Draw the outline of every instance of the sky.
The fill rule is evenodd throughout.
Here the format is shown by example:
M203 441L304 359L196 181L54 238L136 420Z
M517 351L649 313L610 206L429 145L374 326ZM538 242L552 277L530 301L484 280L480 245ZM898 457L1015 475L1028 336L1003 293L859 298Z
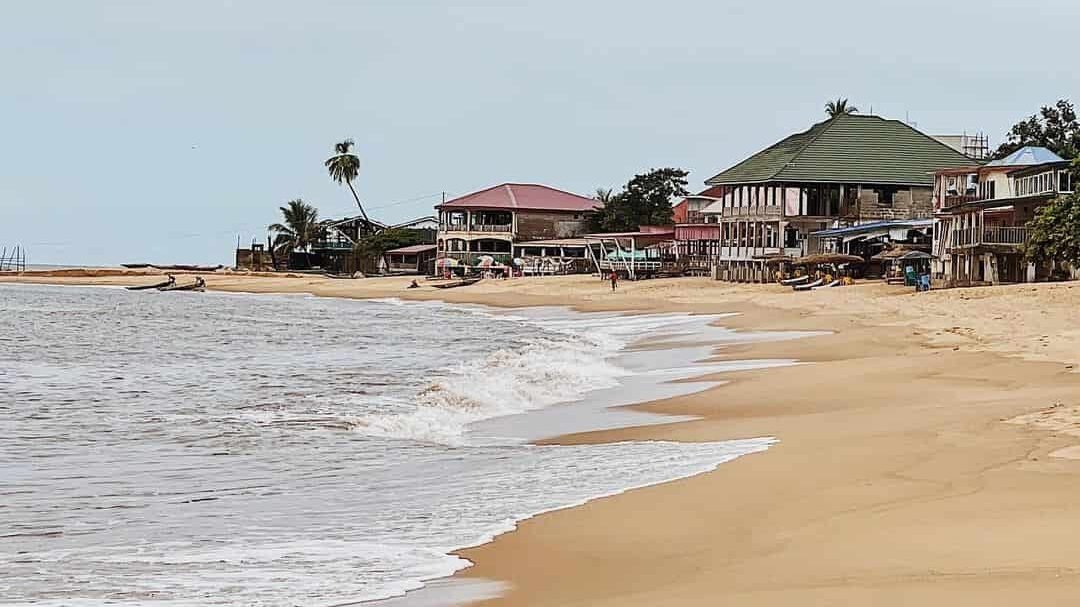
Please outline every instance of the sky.
M1075 0L940 0L807 2L803 0L530 1L472 2L425 0L350 1L144 0L2 0L0 18L0 246L24 245L31 264L231 263L236 242L262 241L286 201L301 197L329 218L358 214L348 190L330 181L323 166L336 141L353 137L362 165L356 188L371 216L391 223L430 214L444 191L451 197L503 182L538 182L590 196L598 187L616 187L649 168L671 166L690 170L691 187L777 140L823 119L825 101L845 96L863 112L908 121L929 134L987 133L996 146L1012 124L1063 97L1079 98L1074 39L1080 6Z

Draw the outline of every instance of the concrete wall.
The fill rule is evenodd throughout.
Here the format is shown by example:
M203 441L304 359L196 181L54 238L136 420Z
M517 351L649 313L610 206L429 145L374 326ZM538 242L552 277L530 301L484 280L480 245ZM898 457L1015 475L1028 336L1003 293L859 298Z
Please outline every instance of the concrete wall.
M858 198L859 216L871 219L875 218L890 219L904 219L920 217L930 217L933 210L933 191L931 187L898 188L895 192L892 205L881 204L878 191L871 186L861 186Z
M243 269L247 270L256 269L267 271L274 269L271 256L268 251L262 251L258 257L255 256L250 248L236 249L235 262L236 269Z
M518 211L516 218L517 227L516 236L517 241L564 238L571 238L586 233L587 229L587 215L583 213L565 213L530 211Z

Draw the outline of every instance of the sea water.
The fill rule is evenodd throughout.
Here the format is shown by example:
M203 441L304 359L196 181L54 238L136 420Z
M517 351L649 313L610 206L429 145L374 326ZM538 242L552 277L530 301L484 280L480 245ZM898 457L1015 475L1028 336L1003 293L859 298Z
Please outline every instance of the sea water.
M279 296L141 292L102 288L18 286L0 286L0 603L7 605L332 605L396 596L469 565L451 551L485 542L530 516L638 487L699 474L733 458L767 449L772 438L693 444L646 442L582 446L533 446L526 439L568 431L672 420L618 417L608 407L702 388L668 382L726 368L693 363L707 354L707 317L582 315L560 310L500 312L474 307ZM633 348L643 338L676 340L682 347L659 351ZM785 364L792 361L757 361L742 366Z

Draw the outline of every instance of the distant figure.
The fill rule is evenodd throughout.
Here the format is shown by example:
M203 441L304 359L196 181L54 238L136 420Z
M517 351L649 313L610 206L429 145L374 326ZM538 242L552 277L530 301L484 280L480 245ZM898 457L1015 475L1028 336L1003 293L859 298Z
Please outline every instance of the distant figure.
M417 281L417 280L413 279L407 288L410 289L420 288L420 286Z
M176 281L174 276L170 274L167 274L168 284L168 286L174 286Z
M609 275L609 279L611 284L611 288L613 292L616 291L618 279L618 275L616 271L613 270Z
M195 287L198 288L204 288L206 284L203 278L201 277L196 277L195 283Z

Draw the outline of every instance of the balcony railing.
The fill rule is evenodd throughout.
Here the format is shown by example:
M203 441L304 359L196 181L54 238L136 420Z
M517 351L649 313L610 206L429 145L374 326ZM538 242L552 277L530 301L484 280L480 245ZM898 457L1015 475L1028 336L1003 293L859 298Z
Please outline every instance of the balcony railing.
M974 194L966 195L946 195L944 201L944 206L947 207L959 206L960 205L979 201L983 199L981 196Z
M955 231L953 237L953 246L966 247L982 245L995 245L1018 246L1025 244L1027 240L1027 227L1010 226L981 227L974 227L962 228Z
M987 227L983 229L983 244L990 244L1021 245L1027 241L1027 228L1023 227Z
M933 211L929 209L913 209L909 208L903 209L879 208L877 209L860 209L851 214L861 219L870 220L908 220L931 219L933 216Z
M508 233L512 232L512 224L474 224L470 225L460 224L440 224L440 231L447 232L477 232L500 233Z
M779 216L781 213L781 207L778 205L769 205L765 206L741 207L731 207L723 208L721 213L723 217L747 217L770 216Z

